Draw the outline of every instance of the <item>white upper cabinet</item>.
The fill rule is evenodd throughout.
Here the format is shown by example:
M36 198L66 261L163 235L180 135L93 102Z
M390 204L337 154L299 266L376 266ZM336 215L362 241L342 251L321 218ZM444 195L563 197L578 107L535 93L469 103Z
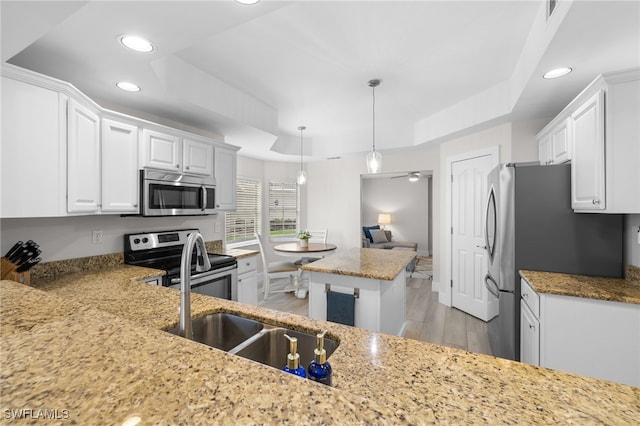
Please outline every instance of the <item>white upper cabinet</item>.
M578 210L602 210L606 208L605 187L605 158L604 111L604 90L600 90L571 115L574 135L574 156L572 166L572 208Z
M182 159L182 148L180 138L177 136L148 129L143 129L142 136L143 141L142 145L143 149L143 167L182 172L182 167L181 161Z
M80 103L70 98L68 106L68 124L67 161L68 165L67 198L67 211L71 213L82 212L96 212L100 210L100 175L101 169L100 136L100 118L96 110Z
M214 145L208 142L184 138L183 141L183 155L184 161L183 172L190 174L196 174L206 176L213 176L214 172Z
M138 175L138 127L133 125L108 119L102 119L102 212L118 213L138 213L138 196L139 192Z
M1 81L2 87L1 131L2 149L0 173L1 177L1 218L39 217L52 217L64 215L66 211L66 97L47 85L31 73L25 73L32 78L25 82L20 75L9 75L11 70L4 70Z
M236 179L237 147L229 146L223 146L215 145L215 167L216 189L216 209L222 211L236 211Z
M577 212L632 214L640 214L640 119L640 69L600 75L538 134L541 162L543 158L543 143L551 143L551 161L557 163L559 159L570 158L572 166L572 208ZM550 142L545 142L545 138L550 138ZM566 127L562 128L564 122Z
M561 122L539 138L539 162L544 165L559 164L564 163L571 160L570 127L570 123L569 118Z
M67 83L8 64L3 64L0 70L2 88L1 131L2 138L0 212L1 218L50 217L99 214L136 214L139 210L139 168L150 168L200 176L217 178L216 190L217 208L221 210L235 210L236 152L239 148L208 138L104 109Z

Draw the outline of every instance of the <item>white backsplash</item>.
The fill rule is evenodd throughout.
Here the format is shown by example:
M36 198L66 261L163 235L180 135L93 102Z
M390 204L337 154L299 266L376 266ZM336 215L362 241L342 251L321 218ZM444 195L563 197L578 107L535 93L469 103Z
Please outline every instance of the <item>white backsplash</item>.
M142 231L156 231L193 228L199 229L206 241L219 240L224 240L224 212L217 215L197 217L184 216L152 218L132 217L124 217L108 215L84 216L54 218L0 219L0 252L3 256L14 243L20 240L25 241L32 239L41 246L43 262L122 252L124 247L124 234ZM103 242L99 244L92 244L92 230L103 230ZM214 232L217 228L221 232Z

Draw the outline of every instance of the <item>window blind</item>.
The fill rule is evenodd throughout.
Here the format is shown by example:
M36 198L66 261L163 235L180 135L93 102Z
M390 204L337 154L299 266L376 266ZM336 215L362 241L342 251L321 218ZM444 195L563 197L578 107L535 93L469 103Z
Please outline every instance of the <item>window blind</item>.
M296 183L286 182L269 182L269 217L270 235L274 236L295 234L298 228L298 188Z
M254 232L261 232L262 191L262 183L258 180L243 178L237 178L236 185L236 196L237 208L235 212L227 212L225 216L225 226L226 242L229 243L254 239Z

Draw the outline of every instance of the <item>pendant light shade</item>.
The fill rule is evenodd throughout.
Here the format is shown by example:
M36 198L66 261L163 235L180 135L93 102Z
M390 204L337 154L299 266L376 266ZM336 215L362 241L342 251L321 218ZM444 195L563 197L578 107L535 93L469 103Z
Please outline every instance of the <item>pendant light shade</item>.
M373 106L372 110L373 114L373 134L372 151L368 153L366 161L368 173L377 173L381 172L382 166L382 157L380 153L376 151L375 146L375 88L380 84L380 80L375 79L368 82L369 86L372 88L373 100Z
M307 180L306 173L303 168L303 131L307 128L304 126L299 126L298 129L300 132L300 169L297 173L297 184L299 185L305 185Z

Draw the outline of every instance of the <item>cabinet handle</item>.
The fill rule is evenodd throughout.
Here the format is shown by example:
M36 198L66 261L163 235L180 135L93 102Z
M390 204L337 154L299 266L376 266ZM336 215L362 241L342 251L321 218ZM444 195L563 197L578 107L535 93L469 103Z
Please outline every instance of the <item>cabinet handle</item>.
M600 200L596 198L595 197L592 201L593 206L594 205L598 205L600 204Z

